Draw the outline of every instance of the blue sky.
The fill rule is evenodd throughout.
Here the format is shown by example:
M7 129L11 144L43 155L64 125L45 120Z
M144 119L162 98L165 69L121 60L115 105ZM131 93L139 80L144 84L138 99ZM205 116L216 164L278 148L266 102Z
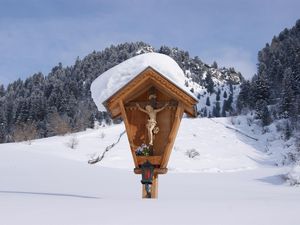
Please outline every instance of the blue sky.
M81 58L94 50L98 51L110 45L125 42L143 41L152 45L157 48L163 45L180 48L189 51L192 56L199 56L204 62L211 63L216 60L220 66L233 66L246 77L250 77L256 72L257 52L276 35L286 27L291 28L300 17L300 0L253 0L249 1L241 0L194 0L172 0L122 0L117 1L111 0L104 1L98 0L63 0L0 0L0 83L6 84L19 78L23 79L38 71L48 74L52 67L61 62L65 65L72 65L78 55Z

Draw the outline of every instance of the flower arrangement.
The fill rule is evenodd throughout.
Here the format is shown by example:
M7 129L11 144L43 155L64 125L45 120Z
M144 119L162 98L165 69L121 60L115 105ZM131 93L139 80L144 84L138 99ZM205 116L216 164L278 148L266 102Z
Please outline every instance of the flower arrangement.
M143 144L136 149L135 152L137 156L149 156L151 152L150 146L147 145L143 143Z

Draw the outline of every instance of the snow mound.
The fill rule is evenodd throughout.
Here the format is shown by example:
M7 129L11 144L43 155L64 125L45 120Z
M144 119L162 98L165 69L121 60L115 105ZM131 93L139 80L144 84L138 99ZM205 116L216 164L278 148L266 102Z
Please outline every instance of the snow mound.
M106 111L106 110L102 103L123 87L148 67L153 68L166 78L172 82L191 96L194 98L196 97L189 90L185 85L186 78L183 71L175 61L170 57L166 55L158 53L145 53L131 58L108 70L102 74L94 80L91 86L92 97L99 111Z
M286 177L289 184L292 185L300 185L300 165L296 165L296 167L295 165L287 175Z

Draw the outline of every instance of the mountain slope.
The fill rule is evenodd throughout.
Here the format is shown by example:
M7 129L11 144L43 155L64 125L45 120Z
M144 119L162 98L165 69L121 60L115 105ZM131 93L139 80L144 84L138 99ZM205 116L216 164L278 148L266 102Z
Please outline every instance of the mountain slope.
M244 82L240 87L240 92L237 101L238 112L255 114L255 118L260 122L263 129L267 130L275 125L278 132L293 149L289 154L285 154L285 158L290 158L290 161L297 164L300 159L300 70L300 19L292 28L283 30L279 35L273 37L271 44L267 43L265 47L258 53L258 70L256 75L249 81Z
M243 78L240 73L235 72L234 68L218 68L215 62L211 67L204 63L197 57L191 58L188 52L177 49L164 46L156 50L149 45L142 42L135 43L126 43L104 49L103 51L91 53L81 60L78 58L73 66L65 67L60 63L46 76L40 73L35 74L24 81L18 80L10 84L5 88L0 85L0 143L19 141L30 139L46 137L63 134L69 132L74 132L81 131L89 127L93 127L95 120L101 122L110 123L112 122L106 112L98 112L94 103L91 98L90 90L90 86L93 80L105 71L129 58L139 54L151 51L156 51L171 56L180 66L186 74L186 85L200 98L199 113L203 116L213 116L217 117L229 115L234 113L235 106L233 102L239 91L232 86L239 84Z
M251 109L255 109L259 118L265 121L264 125L270 124L271 119L275 120L279 118L289 118L293 120L291 124L292 128L297 128L297 123L299 123L298 117L300 113L300 20L298 20L295 25L295 26L290 29L285 29L278 35L273 38L270 44L268 42L266 45L258 54L258 69L257 74L252 78L251 82L247 82L241 86L242 88L238 103L240 110Z

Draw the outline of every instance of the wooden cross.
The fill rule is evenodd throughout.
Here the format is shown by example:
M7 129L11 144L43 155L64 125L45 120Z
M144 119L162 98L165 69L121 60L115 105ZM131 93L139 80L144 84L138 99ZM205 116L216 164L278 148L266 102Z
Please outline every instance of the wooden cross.
M137 105L136 107L137 102L143 109L146 105L150 105L149 104L155 109L163 107L167 102L168 104L168 108L174 110L176 110L176 108L178 104L178 102L174 100L166 101L159 101L159 102L156 100L156 90L155 87L151 87L149 90L149 96L148 94L149 101L132 101L125 104L125 108L129 110L137 110ZM152 95L155 96L150 98Z

